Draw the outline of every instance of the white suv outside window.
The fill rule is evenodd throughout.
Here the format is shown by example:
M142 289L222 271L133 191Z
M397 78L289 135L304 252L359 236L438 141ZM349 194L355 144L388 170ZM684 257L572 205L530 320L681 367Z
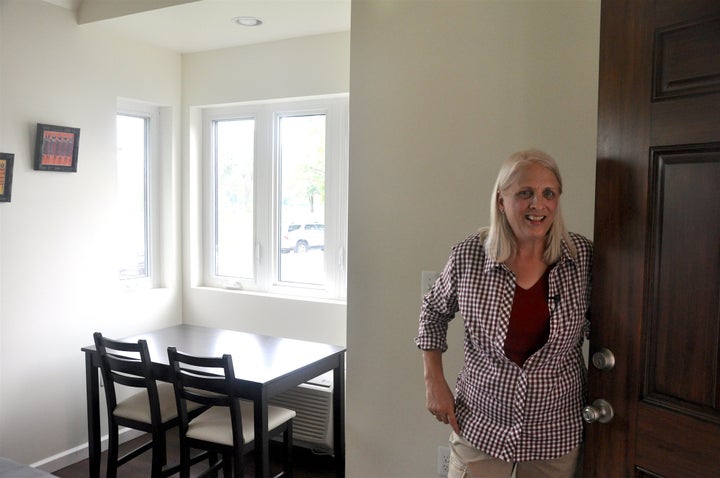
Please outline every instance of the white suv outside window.
M283 234L281 242L281 252L286 253L293 251L297 253L302 253L306 252L310 249L320 249L324 250L325 241L324 232L325 225L318 223L307 223L305 224L293 224L289 225L287 231Z

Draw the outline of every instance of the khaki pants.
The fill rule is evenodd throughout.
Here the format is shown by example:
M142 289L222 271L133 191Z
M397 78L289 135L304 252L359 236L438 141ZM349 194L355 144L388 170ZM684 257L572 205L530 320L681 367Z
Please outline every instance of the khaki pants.
M494 458L475 448L463 438L452 432L449 442L451 452L450 457L448 478L511 478L514 469L516 478L576 478L576 467L580 450L579 446L567 454L555 459L530 461L513 463Z

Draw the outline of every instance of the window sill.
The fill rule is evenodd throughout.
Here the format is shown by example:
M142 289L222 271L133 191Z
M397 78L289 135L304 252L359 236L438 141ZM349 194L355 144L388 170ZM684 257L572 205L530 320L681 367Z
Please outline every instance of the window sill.
M342 299L335 299L324 297L317 297L292 294L284 294L276 292L271 292L247 290L206 286L193 286L192 289L202 291L214 292L226 294L233 294L243 296L249 296L273 299L319 303L333 305L346 305L346 300Z

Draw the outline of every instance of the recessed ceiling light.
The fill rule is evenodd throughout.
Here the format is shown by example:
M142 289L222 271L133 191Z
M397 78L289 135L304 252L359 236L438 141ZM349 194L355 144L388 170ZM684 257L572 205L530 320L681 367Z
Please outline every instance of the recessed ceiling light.
M261 25L263 22L259 18L253 17L243 16L239 16L232 19L236 24L243 26L252 27Z

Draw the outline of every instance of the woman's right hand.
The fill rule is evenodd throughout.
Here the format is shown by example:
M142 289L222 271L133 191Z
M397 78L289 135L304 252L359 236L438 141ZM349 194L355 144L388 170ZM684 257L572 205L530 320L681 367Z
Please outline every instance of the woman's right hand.
M442 366L442 353L438 350L428 350L423 353L425 369L426 401L427 408L434 417L439 421L450 425L459 436L460 432L455 413L455 400L453 394L444 377Z

